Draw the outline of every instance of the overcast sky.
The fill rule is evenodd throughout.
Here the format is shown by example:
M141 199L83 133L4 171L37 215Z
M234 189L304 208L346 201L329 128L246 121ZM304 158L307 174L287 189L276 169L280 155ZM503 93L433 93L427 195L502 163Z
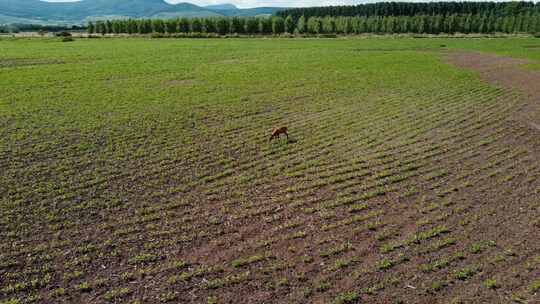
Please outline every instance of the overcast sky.
M189 2L198 5L207 5L229 3L233 4L241 8L256 7L266 6L289 7L314 6L339 5L344 5L357 4L367 1L339 0L164 0L170 3ZM65 2L76 1L78 0L44 0L51 2ZM91 0L84 0L87 1L93 1Z

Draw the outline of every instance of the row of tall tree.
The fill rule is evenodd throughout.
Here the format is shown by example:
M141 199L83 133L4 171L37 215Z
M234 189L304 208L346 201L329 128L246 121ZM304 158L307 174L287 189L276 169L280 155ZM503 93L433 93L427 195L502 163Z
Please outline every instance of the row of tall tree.
M295 21L291 15L285 18L277 16L270 18L244 18L240 17L226 18L187 18L166 20L156 19L140 19L98 21L95 23L89 23L87 29L90 34L143 34L158 33L162 34L193 33L210 33L222 35L230 34L277 35L285 33L296 34L351 34L374 33L386 34L399 33L425 33L429 34L452 33L540 33L540 14L534 14L529 12L508 16L500 16L481 14L422 15L410 16L383 16L363 17L359 16L351 17L342 16L338 17L313 17L307 18L302 16Z
M87 28L83 26L71 25L45 25L31 24L13 23L15 24L4 25L0 25L0 33L7 33L30 32L50 32L71 31L83 31Z
M117 20L98 21L94 23L89 22L87 28L89 33L106 34L112 33L117 34L123 33L134 34L165 33L214 33L222 35L231 33L244 34L279 34L287 32L293 33L296 25L291 17L284 18L280 17L274 17L270 18L264 17L259 18L251 17L210 17L208 18L186 18L162 20L163 19L139 19Z
M469 14L478 15L485 14L499 16L514 16L518 14L540 12L540 3L512 1L513 2L426 2L422 3L414 2L385 2L364 4L347 6L334 6L318 7L296 8L284 10L275 14L282 17L291 16L296 20L303 16L307 18L314 16L320 17L329 16L383 16L388 16L443 15L443 16L456 14L463 15Z

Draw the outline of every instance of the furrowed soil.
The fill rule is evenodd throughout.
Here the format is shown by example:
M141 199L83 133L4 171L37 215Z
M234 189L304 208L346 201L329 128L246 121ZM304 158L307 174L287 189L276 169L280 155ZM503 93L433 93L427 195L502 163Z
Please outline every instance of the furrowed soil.
M540 84L540 73L535 71L527 70L524 65L531 63L531 60L506 57L488 54L465 52L459 52L450 55L450 62L460 67L470 69L478 72L482 79L496 86L500 86L512 90L517 90L522 93L525 101L522 108L516 112L516 119L518 119L523 123L539 131L540 131Z
M540 291L540 72L533 68L539 59L533 47L539 40L375 39L299 40L292 39L214 40L80 39L67 46L55 40L0 40L0 136L0 303L520 303L538 303ZM272 128L287 125L291 138L268 141Z

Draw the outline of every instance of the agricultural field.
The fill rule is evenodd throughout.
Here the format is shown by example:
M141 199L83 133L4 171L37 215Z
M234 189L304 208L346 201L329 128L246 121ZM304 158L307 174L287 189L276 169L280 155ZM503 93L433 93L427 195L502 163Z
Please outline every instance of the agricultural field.
M169 39L113 38L109 39L79 39L65 44L56 39L1 39L0 48L0 303L540 303L540 38L479 39L348 38L334 39ZM273 127L288 126L291 140L267 141Z

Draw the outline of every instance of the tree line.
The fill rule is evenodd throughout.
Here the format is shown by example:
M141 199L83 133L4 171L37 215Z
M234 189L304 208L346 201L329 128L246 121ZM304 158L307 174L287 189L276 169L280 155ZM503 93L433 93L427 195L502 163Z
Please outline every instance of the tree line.
M142 19L112 20L89 22L87 26L88 33L93 34L122 34L120 33L135 34L166 33L172 34L177 33L213 33L223 35L234 33L237 34L269 34L294 33L295 26L292 17L283 18L281 17L262 17L258 18L254 17L209 17L207 18L190 18L168 19Z
M0 33L7 33L30 32L51 32L72 31L83 31L87 29L85 26L71 25L48 25L28 24L17 23L13 24L5 25L0 25Z
M90 22L87 28L89 34L160 34L203 33L220 35L237 34L260 35L303 34L353 34L372 33L383 34L406 33L431 34L478 33L527 33L536 34L540 33L540 15L529 12L508 16L496 16L492 14L417 15L413 16L373 16L369 17L359 16L349 17L345 16L333 17L300 17L295 21L292 16L283 17L277 16L269 18L246 18L242 17L222 18L186 18L165 20L159 19L143 19L113 20Z
M302 16L308 18L314 16L318 17L333 16L364 16L368 17L373 16L404 16L427 15L433 16L438 15L465 15L469 14L476 15L480 15L485 14L497 16L513 16L525 13L540 13L540 3L528 2L470 2L429 2L425 3L405 2L385 2L344 6L335 6L296 8L279 11L275 15L283 17L292 16L294 20L298 20Z

